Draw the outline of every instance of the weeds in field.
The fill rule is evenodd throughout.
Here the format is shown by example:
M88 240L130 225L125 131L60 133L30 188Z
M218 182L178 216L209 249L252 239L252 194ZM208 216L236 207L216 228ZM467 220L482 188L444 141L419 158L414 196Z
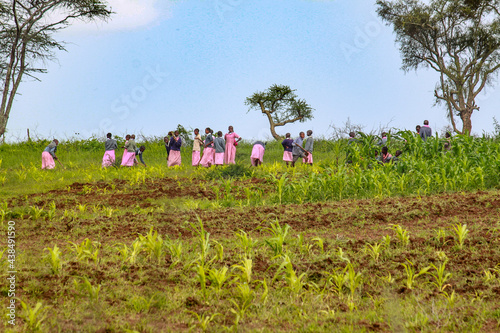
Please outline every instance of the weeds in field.
M131 298L128 302L129 306L133 308L135 312L140 313L144 312L149 312L149 310L154 306L159 304L160 298L159 293L155 293L150 297L148 298L136 295Z
M455 242L455 243L459 250L462 250L466 238L469 232L469 231L466 224L461 225L458 223L453 226L453 229L456 235Z
M92 286L90 282L87 277L81 277L82 282L80 283L76 280L78 279L73 279L73 283L77 291L82 294L86 294L91 302L94 302L98 300L100 291L101 289L101 285Z
M401 263L403 264L400 264L404 267L406 275L406 288L412 290L415 283L416 278L422 275L427 274L428 270L432 267L428 266L422 269L417 273L415 273L414 266L412 262L410 260L406 259L408 263L408 264Z
M62 257L62 253L59 248L55 244L53 248L50 248L50 247L43 249L49 252L49 254L45 259L46 261L50 266L52 274L57 275L61 272L63 263Z
M43 322L47 316L46 312L49 307L47 306L44 307L42 303L38 301L34 308L31 307L23 301L20 301L23 310L19 316L25 321L26 325L27 331L34 332L40 331L42 327Z

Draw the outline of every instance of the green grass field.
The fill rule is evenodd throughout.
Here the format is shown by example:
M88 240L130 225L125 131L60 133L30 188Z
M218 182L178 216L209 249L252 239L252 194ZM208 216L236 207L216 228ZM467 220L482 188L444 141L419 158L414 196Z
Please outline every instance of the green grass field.
M101 169L102 142L61 142L57 153L65 167L41 171L41 153L48 141L0 145L0 217L2 232L0 252L2 306L0 331L83 332L177 332L182 331L233 332L358 332L369 331L392 332L497 332L500 328L500 142L485 138L455 137L448 152L443 149L443 141L436 138L424 143L407 131L389 138L389 151L404 150L399 163L380 165L373 159L377 139L363 136L358 144L348 145L346 141L316 141L313 166L286 167L281 160L282 150L279 143L268 143L262 167L250 168L250 144L239 145L236 166L203 169L190 167L190 148L182 151L183 167L166 168L166 152L160 140L146 142L145 167ZM14 299L7 272L15 268ZM15 308L15 327L9 321L11 299ZM9 242L8 232L15 233Z

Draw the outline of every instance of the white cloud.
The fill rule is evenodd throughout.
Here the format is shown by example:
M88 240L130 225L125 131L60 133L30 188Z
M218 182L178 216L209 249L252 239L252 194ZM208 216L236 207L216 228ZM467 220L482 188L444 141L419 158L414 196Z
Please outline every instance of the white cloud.
M150 27L155 25L165 19L171 17L171 13L172 1L166 0L108 0L109 5L113 13L107 22L103 21L90 22L74 21L66 31L73 33L78 32L94 32L117 31L124 31Z

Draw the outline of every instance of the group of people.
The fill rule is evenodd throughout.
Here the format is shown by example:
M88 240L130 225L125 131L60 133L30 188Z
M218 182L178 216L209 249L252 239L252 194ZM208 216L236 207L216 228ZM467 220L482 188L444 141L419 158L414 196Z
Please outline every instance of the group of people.
M210 167L213 165L218 166L226 164L235 164L236 152L238 144L242 139L239 135L234 132L233 126L228 126L228 132L224 135L220 130L216 133L208 127L205 130L205 136L203 140L198 127L194 131L194 138L192 150L192 166ZM292 139L290 133L286 133L285 138L281 143L284 149L283 160L287 166L294 166L300 158L304 164L313 165L313 148L314 144L313 131L308 129L306 138L304 132L300 132L296 139ZM142 144L139 148L135 142L135 135L126 135L123 154L120 165L130 167L138 164L138 158L144 166L143 153L146 148ZM167 156L167 166L171 167L182 163L180 150L183 142L178 130L167 135L164 139ZM375 151L375 158L381 163L396 162L402 153L399 149L392 157L386 145L388 135L384 132L378 144L382 151ZM112 134L108 132L105 144L105 151L102 161L102 167L107 167L115 165L116 156L115 151L118 147L117 141L112 138ZM59 143L55 138L45 149L42 154L42 169L53 169L55 165L57 147ZM252 166L262 165L267 143L257 140L253 145L250 158ZM425 141L433 134L428 120L424 120L424 126L416 125L416 133ZM450 133L446 133L447 143L445 143L445 151L451 148ZM355 133L350 132L349 144L356 142Z

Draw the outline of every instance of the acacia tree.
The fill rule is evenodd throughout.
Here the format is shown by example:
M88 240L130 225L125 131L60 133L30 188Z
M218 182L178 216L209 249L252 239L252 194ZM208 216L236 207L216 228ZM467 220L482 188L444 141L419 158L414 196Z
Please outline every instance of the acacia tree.
M76 19L90 21L109 18L111 12L107 7L107 1L101 0L0 0L0 92L1 96L0 113L0 135L4 134L16 94L25 75L38 80L36 74L45 73L46 69L42 67L46 61L55 59L55 51L64 50L64 42L59 42L53 39L52 34L68 26Z
M275 128L279 126L283 126L289 123L293 123L297 121L302 122L312 119L313 117L312 113L314 109L307 104L305 100L299 98L289 86L275 84L263 92L258 92L247 98L245 104L249 106L249 110L259 110L266 115L269 121L271 134L276 140L280 140L282 138L276 133Z
M393 27L402 58L402 67L403 71L416 70L422 67L431 68L441 75L434 92L437 104L444 104L454 131L461 134L470 133L472 128L471 116L475 110L479 110L475 100L485 86L492 83L500 66L500 0L431 0L426 2L418 0L399 0L395 1L377 0L377 13L387 24ZM457 129L454 116L459 116L462 122L462 130Z

